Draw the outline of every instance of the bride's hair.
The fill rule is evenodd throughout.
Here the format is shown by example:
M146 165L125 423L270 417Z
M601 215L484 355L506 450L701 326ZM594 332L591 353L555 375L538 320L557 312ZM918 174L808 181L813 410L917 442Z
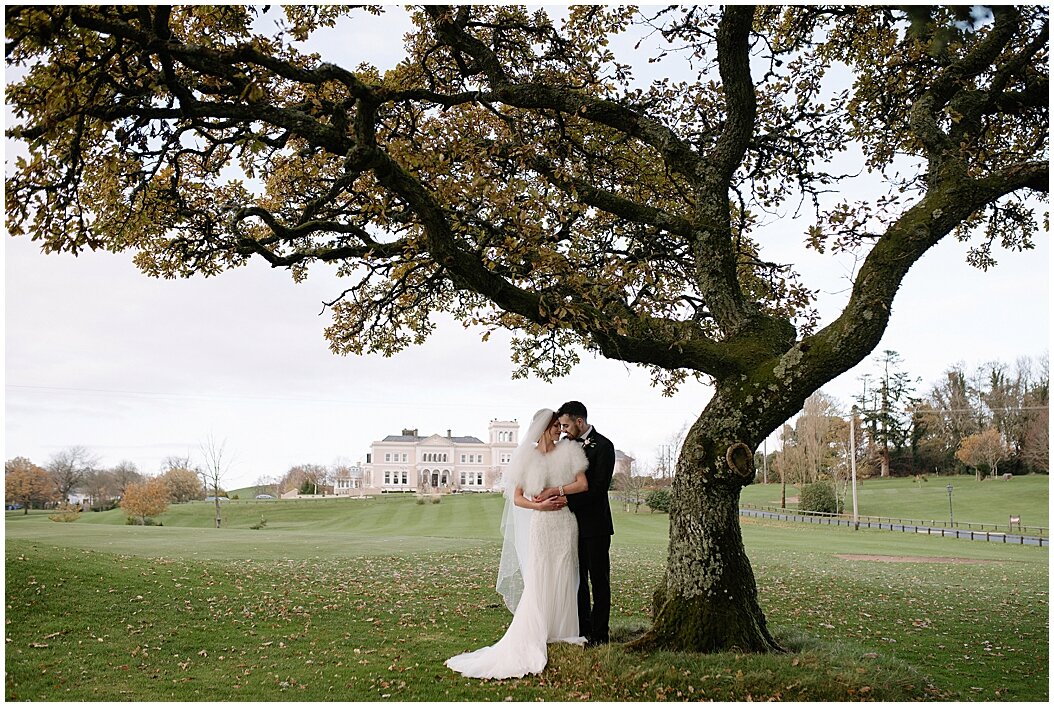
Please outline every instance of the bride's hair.
M551 425L554 417L559 418L553 410L548 408L544 408L537 411L532 417L532 421L516 449L512 453L510 461L505 471L504 480L507 494L513 492L517 484L522 484L526 469L544 433Z
M559 420L559 415L554 412L539 435L537 441L533 444L537 447L553 425L553 424ZM554 443L558 441L558 438L552 440Z

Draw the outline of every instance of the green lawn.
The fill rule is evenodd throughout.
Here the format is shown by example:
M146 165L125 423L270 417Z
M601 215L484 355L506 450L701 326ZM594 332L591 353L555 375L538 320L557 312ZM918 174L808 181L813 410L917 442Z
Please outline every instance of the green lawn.
M567 646L553 646L549 667L541 676L509 681L474 681L455 675L441 663L448 656L496 641L510 618L493 589L502 502L498 496L465 496L419 505L410 497L302 502L231 502L224 505L224 528L210 528L212 506L200 502L171 508L160 527L125 526L120 512L89 514L72 524L50 522L44 514L6 515L6 698L13 700L394 700L401 701L602 700L615 701L776 699L801 701L914 700L1046 701L1048 694L1048 549L788 523L743 522L743 531L769 624L790 653L783 655L635 654L618 645L586 651ZM667 530L666 515L624 512L618 507L613 547L613 635L626 640L647 626L651 590L663 571ZM916 557L911 563L840 558L840 554ZM262 518L268 522L262 530L248 529Z
M1049 476L1033 475L1014 477L1010 480L990 479L979 482L972 476L943 476L927 475L925 481L916 481L912 478L868 478L858 486L858 508L861 515L948 522L949 518L948 485L952 485L952 510L956 523L985 523L1006 527L1010 515L1020 516L1022 525L1049 528ZM743 503L779 506L781 491L780 483L748 485L740 495ZM786 493L789 499L799 495L797 487L788 485ZM852 499L850 491L846 497L846 507L852 511ZM796 502L789 502L787 507L796 507Z

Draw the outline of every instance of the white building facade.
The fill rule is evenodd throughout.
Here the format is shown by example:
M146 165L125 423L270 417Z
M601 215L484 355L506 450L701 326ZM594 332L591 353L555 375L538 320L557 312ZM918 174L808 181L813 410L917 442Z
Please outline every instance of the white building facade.
M445 436L438 435L420 436L417 429L404 429L401 435L390 435L371 444L371 451L362 467L361 485L344 493L336 489L337 495L406 492L433 493L501 491L504 472L518 443L519 422L492 420L488 427L488 438L485 442L473 436L453 436L450 429Z
M364 484L364 470L361 465L357 464L356 465L344 466L335 472L331 478L334 495L341 496L365 495Z

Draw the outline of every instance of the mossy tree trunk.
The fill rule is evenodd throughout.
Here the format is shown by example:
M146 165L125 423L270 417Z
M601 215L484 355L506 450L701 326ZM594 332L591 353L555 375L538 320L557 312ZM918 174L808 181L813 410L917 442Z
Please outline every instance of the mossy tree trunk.
M743 542L738 512L741 488L752 482L755 475L752 451L758 444L761 399L742 395L742 391L720 390L688 433L677 464L670 515L670 538L666 574L654 595L654 619L652 628L635 646L712 652L732 649L759 653L782 650L770 633L758 599L757 584Z
M654 624L645 641L653 640L659 645L708 652L730 649L758 652L767 652L780 649L767 629L765 615L759 603L756 581L744 546L738 519L739 475L727 467L722 453L711 440L702 440L698 434L692 444L706 459L703 473L677 475L670 521L670 542L666 575L654 596Z

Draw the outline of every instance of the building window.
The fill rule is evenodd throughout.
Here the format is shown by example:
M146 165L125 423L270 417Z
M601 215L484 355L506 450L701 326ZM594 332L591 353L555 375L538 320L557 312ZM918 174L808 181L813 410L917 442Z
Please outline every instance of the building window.
M405 471L402 472L401 480L403 485L407 485L408 483L408 473Z
M385 485L389 485L391 483L390 480L390 472L386 471L385 470L384 477L384 481Z
M477 485L483 486L483 476L482 472L478 472L476 475L477 479Z
M406 462L408 461L408 457L407 453L403 453L402 456L402 462Z
M386 453L385 456L385 462L390 462L391 460L391 455L390 453Z

